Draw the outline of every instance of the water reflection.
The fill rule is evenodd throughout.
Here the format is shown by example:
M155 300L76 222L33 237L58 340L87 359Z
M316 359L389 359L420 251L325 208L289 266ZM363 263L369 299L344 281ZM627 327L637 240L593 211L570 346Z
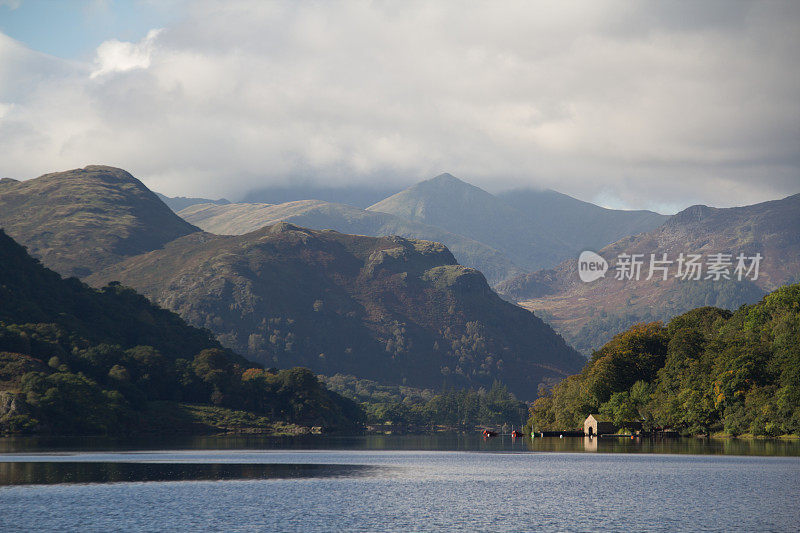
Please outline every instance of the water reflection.
M305 478L359 477L376 475L383 468L363 465L321 464L240 464L222 463L208 464L174 463L78 462L10 462L0 464L0 486L39 484L70 484L130 482L276 479Z
M4 453L48 453L66 451L127 451L150 450L367 450L529 452L657 453L666 454L800 456L800 440L765 440L684 438L653 440L649 439L568 437L522 438L513 439L508 435L486 439L477 434L463 434L453 433L430 435L385 435L269 437L257 435L223 435L215 436L127 439L93 438L57 438L35 437L0 438L0 462Z

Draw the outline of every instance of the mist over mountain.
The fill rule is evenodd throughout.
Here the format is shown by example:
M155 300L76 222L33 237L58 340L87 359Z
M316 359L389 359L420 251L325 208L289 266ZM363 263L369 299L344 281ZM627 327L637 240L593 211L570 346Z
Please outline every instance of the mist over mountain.
M673 216L663 225L647 233L624 238L600 250L599 254L611 264L609 272L602 279L589 283L580 282L577 272L577 258L566 260L554 268L523 275L500 284L497 289L504 296L540 313L575 346L585 351L598 347L614 334L639 321L666 319L696 307L710 305L731 309L758 301L765 293L785 284L800 281L800 193L783 199L737 208L716 208L698 205L690 207ZM758 279L711 279L685 280L675 278L676 265L667 280L663 280L660 272L650 280L646 280L650 253L662 260L664 252L673 262L681 254L702 254L704 262L713 253L734 254L728 277L734 277L735 256L740 253L750 256L761 254ZM640 280L616 280L614 273L616 258L622 253L643 255L645 262Z
M392 383L439 388L443 386L488 386L498 378L521 398L534 398L539 384L578 370L585 360L533 314L501 299L491 290L480 272L457 264L449 250L441 244L395 237L378 238L348 235L332 231L314 231L281 222L241 236L221 236L199 233L175 240L161 249L132 258L92 276L90 282L99 286L115 279L136 289L193 324L211 329L223 344L267 365L282 367L300 365L324 374L344 373Z
M215 200L203 198L191 197L184 197L180 196L176 197L169 197L159 193L155 194L172 210L177 213L179 211L193 205L200 204L225 205L230 203L230 201L224 198L222 198Z
M499 199L523 213L538 227L546 226L551 234L568 245L571 250L580 251L587 249L596 249L625 237L652 230L664 223L670 216L646 210L618 210L604 208L591 203L585 202L553 190L514 189L494 195Z
M172 240L199 230L175 214L152 192L142 183L124 170L106 166L92 165L85 168L47 174L27 181L3 180L0 184L0 228L4 228L7 234L23 245L46 266L65 276L84 277L97 270L125 258L155 249Z
M318 200L333 203L344 204L361 208L365 208L381 200L398 192L399 187L388 187L380 185L354 185L340 184L336 186L329 186L299 183L285 186L272 185L252 190L247 193L241 198L240 203L261 203L280 204L290 202L306 200Z

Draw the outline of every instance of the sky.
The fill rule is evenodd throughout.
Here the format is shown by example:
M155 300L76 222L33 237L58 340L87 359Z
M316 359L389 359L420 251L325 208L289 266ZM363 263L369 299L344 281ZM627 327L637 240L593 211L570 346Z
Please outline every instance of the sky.
M54 1L0 0L0 177L26 179L50 172L103 163L127 169L151 188L169 195L240 198L253 188L302 184L403 187L446 171L492 193L518 187L549 188L609 207L673 212L697 203L722 207L750 204L800 193L800 2L678 1L667 2L591 1L576 2L202 1Z

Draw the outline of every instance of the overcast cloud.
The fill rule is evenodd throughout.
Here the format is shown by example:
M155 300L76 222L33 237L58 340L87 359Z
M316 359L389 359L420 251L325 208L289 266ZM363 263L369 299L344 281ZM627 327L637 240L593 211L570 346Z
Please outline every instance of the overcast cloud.
M105 41L91 61L66 60L44 55L0 33L0 175L22 179L97 162L127 168L153 189L172 195L240 196L253 187L305 179L327 184L384 182L402 186L446 171L491 191L535 184L615 207L677 209L695 203L723 206L748 204L800 192L800 3L666 2L655 4L626 2L292 2L223 2L185 3L182 17L166 28L153 28L140 42Z

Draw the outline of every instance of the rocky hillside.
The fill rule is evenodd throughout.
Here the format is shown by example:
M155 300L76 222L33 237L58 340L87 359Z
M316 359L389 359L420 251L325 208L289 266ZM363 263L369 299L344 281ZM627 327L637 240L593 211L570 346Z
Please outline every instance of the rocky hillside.
M460 386L487 386L499 378L522 399L534 399L539 384L579 370L586 360L564 343L562 339L533 314L498 298L479 271L458 265L449 250L441 244L393 237L374 238L308 230L284 222L240 236L216 236L201 232L172 241L162 249L127 260L92 276L90 282L101 285L116 280L136 289L193 324L211 329L223 344L267 365L282 367L301 365L323 374L350 374L379 381L425 387Z
M153 250L174 239L199 230L174 214L161 200L138 180L122 169L104 166L88 166L84 168L48 174L26 181L6 179L0 181L0 225L10 236L23 245L46 266L65 276L85 277L95 271L127 257Z
M275 205L246 203L223 205L200 204L191 206L177 213L187 221L211 233L226 235L244 234L281 221L313 229L331 229L344 233L372 236L385 236L396 235L408 238L415 238L440 242L446 245L461 264L480 270L492 285L523 273L507 256L482 243L436 227L404 219L390 214L368 211L347 205L314 200L302 200Z
M577 257L561 263L558 267L518 277L502 284L497 288L506 297L542 313L550 323L578 348L587 351L599 347L614 334L624 330L634 322L669 318L693 308L708 304L733 310L743 304L758 301L763 294L785 284L795 282L800 278L800 194L778 200L742 207L721 209L704 206L693 206L671 217L665 224L650 232L622 239L598 251L611 265L605 277L590 283L581 283L577 271ZM673 264L666 281L660 271L647 281L650 253L661 259L666 252L668 260L676 261L680 253L702 255L702 262L707 263L713 253L726 253L734 256L728 270L730 279L705 279L708 274L704 269L701 280L675 278L677 264ZM641 280L615 280L615 265L621 253L644 255ZM741 253L749 257L761 254L758 279L753 280L751 275L739 282L733 274L736 262L735 256Z

